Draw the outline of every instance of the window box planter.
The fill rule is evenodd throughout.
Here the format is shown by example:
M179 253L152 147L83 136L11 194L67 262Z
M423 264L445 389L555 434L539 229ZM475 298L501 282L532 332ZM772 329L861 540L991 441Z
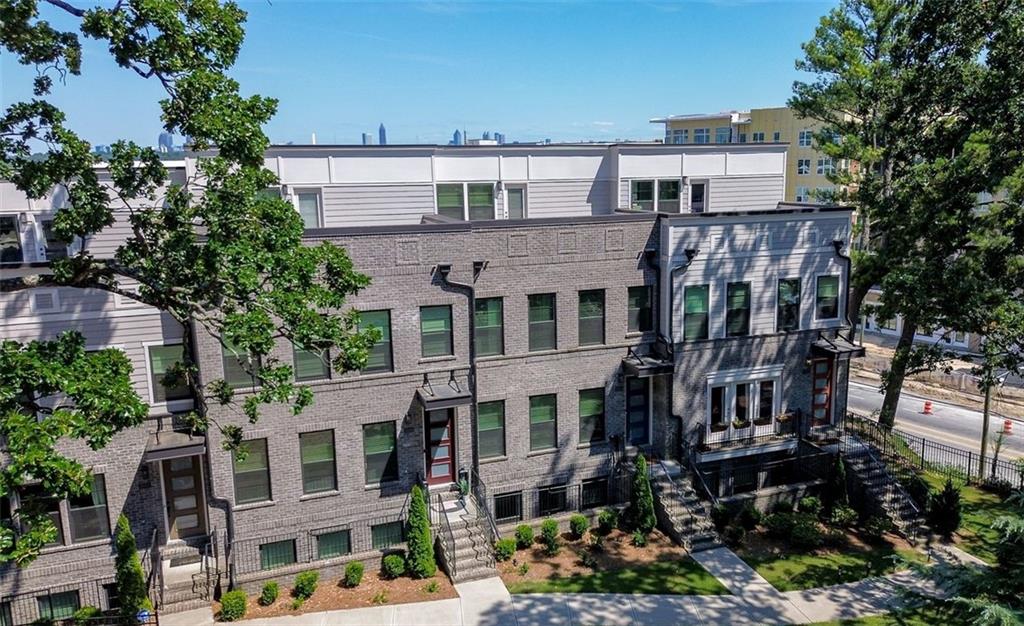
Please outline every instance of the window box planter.
M755 426L764 426L769 425L772 421L771 416L766 418L759 418L754 420L753 422Z
M751 424L750 420L746 421L733 420L732 425L733 429L743 429L748 428Z
M729 426L728 423L722 423L714 424L714 423L710 425L710 431L715 433L720 432L727 430Z

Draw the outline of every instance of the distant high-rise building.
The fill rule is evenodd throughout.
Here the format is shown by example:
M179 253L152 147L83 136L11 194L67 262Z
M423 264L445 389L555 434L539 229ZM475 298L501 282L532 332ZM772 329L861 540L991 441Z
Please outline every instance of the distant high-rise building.
M491 135L490 131L484 131L481 138L485 140L489 140L491 139Z
M495 140L497 141L498 145L504 145L505 143L505 137L504 133L496 132L495 131L494 136Z
M373 136L368 133L362 133L362 145L373 145L374 141Z
M463 145L463 136L462 132L457 129L453 134L452 145L460 146Z
M381 123L378 130L379 144L382 145L386 145L387 143L386 131L385 127L383 123Z
M174 137L171 133L165 132L161 132L158 138L158 151L164 153L170 152L174 150L173 139L174 141Z

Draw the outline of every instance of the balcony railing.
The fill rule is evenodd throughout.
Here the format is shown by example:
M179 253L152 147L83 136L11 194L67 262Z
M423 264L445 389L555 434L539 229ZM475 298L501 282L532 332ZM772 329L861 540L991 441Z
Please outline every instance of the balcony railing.
M716 426L703 425L698 450L704 452L721 449L757 445L795 437L802 432L802 412L798 409L762 421L753 420L742 423L727 423Z

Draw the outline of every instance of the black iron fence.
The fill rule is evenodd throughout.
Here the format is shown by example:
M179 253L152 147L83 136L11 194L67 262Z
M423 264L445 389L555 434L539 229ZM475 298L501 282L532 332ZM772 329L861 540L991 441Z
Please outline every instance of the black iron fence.
M38 624L52 624L56 626L102 626L121 623L114 580L111 576L86 582L79 582L18 593L0 597L0 624L14 626L24 626ZM139 624L159 625L157 611L150 611ZM78 612L84 607L93 607L97 610L87 616L84 611Z
M887 428L872 420L849 413L845 422L845 428L873 446L885 462L902 471L928 471L967 482L976 482L980 479L998 479L1018 488L1024 488L1024 462L999 459L993 454L988 454L983 467L979 453L940 443L894 428Z
M827 479L834 457L830 452L802 452L791 457L774 461L739 464L734 461L711 463L706 463L696 467L696 484L713 502L721 498L753 492L761 489Z
M710 428L705 424L700 424L696 447L698 451L705 452L721 449L749 446L797 437L808 430L802 412L799 409L776 416L739 423L723 423Z
M618 473L613 475L598 477L571 484L565 483L507 492L495 492L486 503L496 524L500 525L559 515L565 513L584 511L601 507L627 503L631 493L631 474Z

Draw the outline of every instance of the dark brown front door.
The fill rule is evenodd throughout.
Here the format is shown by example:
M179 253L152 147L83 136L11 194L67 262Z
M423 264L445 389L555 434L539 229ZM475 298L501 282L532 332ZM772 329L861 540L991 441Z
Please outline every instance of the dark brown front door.
M812 382L813 386L812 397L812 425L821 425L831 423L832 390L832 361L827 359L812 360Z
M455 478L454 422L454 412L451 408L426 412L426 437L427 441L426 452L427 480L429 485L452 483Z
M200 456L190 456L162 461L162 467L169 538L175 539L204 534L206 525Z

